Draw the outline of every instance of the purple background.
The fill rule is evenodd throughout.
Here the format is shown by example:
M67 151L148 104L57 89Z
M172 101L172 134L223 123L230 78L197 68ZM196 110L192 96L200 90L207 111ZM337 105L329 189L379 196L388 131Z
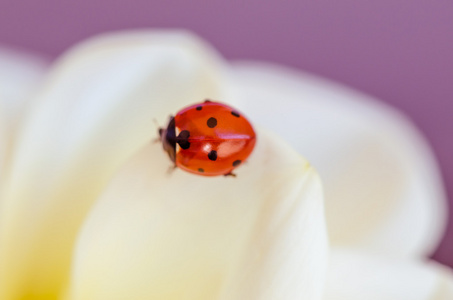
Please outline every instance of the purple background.
M112 0L80 0L74 1L52 0L0 0L0 42L38 51L55 57L76 42L94 34L111 30L144 27L184 27L194 31L212 43L228 58L251 58L276 62L300 68L341 82L375 96L397 107L408 114L429 139L440 161L451 200L453 189L453 1L399 0L357 1L348 0L290 1L273 0L259 1L190 1ZM449 231L435 256L438 260L453 267L453 225L450 221Z

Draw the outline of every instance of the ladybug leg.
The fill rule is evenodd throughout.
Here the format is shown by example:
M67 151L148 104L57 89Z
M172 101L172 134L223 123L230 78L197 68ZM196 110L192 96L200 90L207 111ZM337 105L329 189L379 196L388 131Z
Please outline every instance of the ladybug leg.
M237 177L237 175L233 173L232 172L231 170L229 173L223 175L226 177L229 176L233 177Z
M157 143L158 143L162 140L158 137L157 137L153 139L152 138L152 143L156 144Z
M177 170L177 167L175 163L174 165L170 166L167 171L167 174L170 175L175 171L176 168Z
M160 135L152 140L153 143L157 143L161 141L162 140L162 136L164 133L164 128L160 127L156 119L154 118L153 117L153 121L157 128L158 128L158 134Z

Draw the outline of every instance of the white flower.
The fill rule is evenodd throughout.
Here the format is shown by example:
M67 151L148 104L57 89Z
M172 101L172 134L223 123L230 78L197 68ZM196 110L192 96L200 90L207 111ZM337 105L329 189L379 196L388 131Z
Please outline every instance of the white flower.
M207 45L187 32L136 31L98 37L75 48L49 68L38 90L34 90L43 70L39 62L5 53L0 56L0 116L12 115L0 120L0 201L0 300L36 299L95 300L135 299L311 299L450 299L453 295L453 280L449 269L424 261L438 243L445 224L445 200L437 169L427 146L413 127L398 113L364 96L322 80L280 67L248 62L226 63ZM178 171L169 176L165 173L170 163L159 145L150 143L157 133L153 118L164 124L170 113L207 97L237 106L257 125L258 143L248 163L238 169L238 178L204 178ZM305 155L320 172L326 200L326 221L319 177L301 154Z

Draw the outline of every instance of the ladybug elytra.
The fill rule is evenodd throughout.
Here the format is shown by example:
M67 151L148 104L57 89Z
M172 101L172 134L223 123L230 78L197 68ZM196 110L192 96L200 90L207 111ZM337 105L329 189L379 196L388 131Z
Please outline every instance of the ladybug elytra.
M202 103L192 105L179 111L175 116L171 116L167 128L159 128L159 133L163 148L168 154L175 166L188 172L205 176L216 176L220 175L235 176L232 171L246 160L253 150L256 140L255 132L249 121L235 109L224 104L207 100Z

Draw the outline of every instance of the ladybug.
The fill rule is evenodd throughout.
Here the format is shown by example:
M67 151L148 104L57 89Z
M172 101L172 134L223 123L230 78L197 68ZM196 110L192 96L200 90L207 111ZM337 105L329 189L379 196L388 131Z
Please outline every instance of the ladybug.
M216 176L220 175L235 176L232 171L247 159L253 150L256 142L256 134L250 122L237 110L224 104L207 100L202 103L195 104L182 109L175 116L171 116L167 128L159 128L159 135L164 149L168 154L174 166L191 173L204 176Z

